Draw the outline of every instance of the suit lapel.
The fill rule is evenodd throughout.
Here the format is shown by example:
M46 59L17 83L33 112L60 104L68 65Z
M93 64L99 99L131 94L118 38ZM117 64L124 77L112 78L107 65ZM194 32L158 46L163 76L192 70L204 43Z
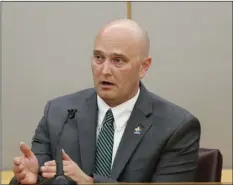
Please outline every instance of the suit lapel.
M150 127L151 125L151 121L147 117L152 111L152 110L149 97L146 90L142 84L141 85L141 91L138 99L133 110L131 115L129 119L123 135L114 161L112 169L112 177L113 179L117 179L127 163L134 151L137 147L141 140L144 136Z
M85 104L83 109L78 112L77 119L77 124L79 141L80 151L81 162L81 166L83 171L88 174L92 172L94 165L95 156L96 142L96 136L97 116L97 110L96 95L94 92L93 95L88 98L86 104Z

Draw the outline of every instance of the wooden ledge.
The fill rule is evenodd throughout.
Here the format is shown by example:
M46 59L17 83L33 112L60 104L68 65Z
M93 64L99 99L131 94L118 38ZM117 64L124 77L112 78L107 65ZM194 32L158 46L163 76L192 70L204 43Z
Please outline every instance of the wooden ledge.
M222 172L222 183L232 183L232 169L224 169ZM10 181L13 176L13 172L11 171L2 171L1 174L1 184L9 184Z

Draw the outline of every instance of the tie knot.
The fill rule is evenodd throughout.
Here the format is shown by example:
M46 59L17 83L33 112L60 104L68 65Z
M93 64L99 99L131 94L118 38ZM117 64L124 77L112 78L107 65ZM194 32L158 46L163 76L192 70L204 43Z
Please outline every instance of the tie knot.
M113 125L114 119L113 114L111 109L110 109L106 112L105 121L104 121L107 125L112 126Z

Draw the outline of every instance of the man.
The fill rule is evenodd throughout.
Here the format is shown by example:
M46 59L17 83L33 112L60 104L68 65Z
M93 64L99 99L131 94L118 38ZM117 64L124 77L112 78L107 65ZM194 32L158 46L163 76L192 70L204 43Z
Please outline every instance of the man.
M88 89L72 94L57 98L48 102L45 108L44 115L37 128L34 135L31 149L23 143L19 144L23 155L14 159L14 168L15 178L12 183L16 181L22 184L34 184L53 177L56 173L55 150L58 134L64 124L63 134L60 139L63 150L63 168L65 174L78 184L102 182L195 182L200 136L200 124L198 119L185 110L149 92L141 82L151 64L151 58L149 54L149 40L146 32L135 21L124 19L111 21L101 29L96 38L94 46L92 62L92 69L95 88ZM69 119L65 126L64 122L67 116L67 109L77 109L74 119Z

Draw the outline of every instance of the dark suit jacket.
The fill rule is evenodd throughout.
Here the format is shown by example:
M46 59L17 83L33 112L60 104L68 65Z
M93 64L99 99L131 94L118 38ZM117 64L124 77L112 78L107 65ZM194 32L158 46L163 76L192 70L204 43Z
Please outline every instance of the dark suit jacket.
M200 136L200 124L198 119L182 108L167 101L146 90L142 83L140 94L128 122L116 155L112 170L112 174L111 178L106 178L93 173L95 182L191 182L195 182ZM97 106L96 92L95 89L88 89L76 93L57 98L48 102L45 108L44 115L39 124L35 132L32 143L32 150L38 158L40 166L45 162L54 159L57 136L67 116L67 109L74 108L78 110L74 119L68 121L64 128L61 140L61 146L86 174L92 174L94 169L95 152L96 146ZM140 125L141 130L140 134L134 134L134 129Z

